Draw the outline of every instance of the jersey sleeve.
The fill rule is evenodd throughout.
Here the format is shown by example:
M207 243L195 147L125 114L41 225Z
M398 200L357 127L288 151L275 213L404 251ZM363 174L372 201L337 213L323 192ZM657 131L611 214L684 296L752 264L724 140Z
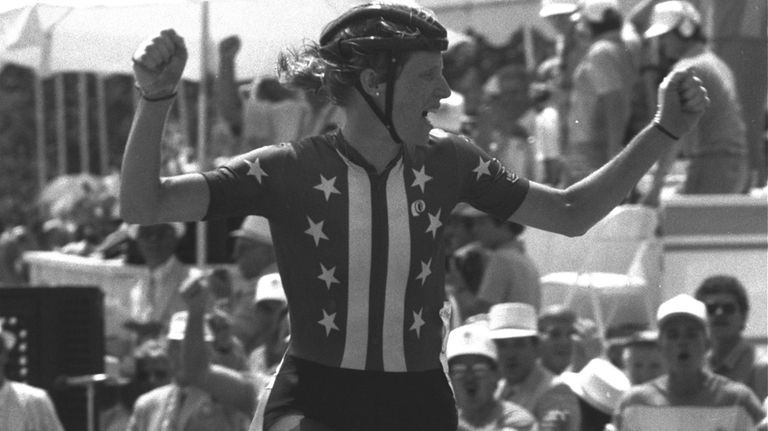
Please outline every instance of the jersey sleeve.
M281 200L283 195L282 190L291 171L295 157L292 144L286 143L259 148L243 155L236 157L217 169L203 173L210 191L210 201L205 220L246 215L260 215L270 218L278 214L279 209L285 206Z
M458 168L457 173L460 178L460 200L468 203L478 209L500 219L508 219L519 207L525 198L529 187L529 181L509 170L497 159L490 156L467 138L457 138L455 142Z

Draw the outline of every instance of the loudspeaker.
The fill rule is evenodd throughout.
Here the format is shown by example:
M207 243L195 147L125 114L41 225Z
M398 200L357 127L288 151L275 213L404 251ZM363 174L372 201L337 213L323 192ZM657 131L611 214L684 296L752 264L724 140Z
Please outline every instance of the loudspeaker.
M104 372L104 324L103 293L99 287L71 286L52 287L18 287L0 288L0 317L3 321L3 329L15 333L17 340L10 354L10 360L6 368L6 373L9 379L26 383L46 390L52 399L65 430L87 430L87 407L85 390L81 387L68 387L62 383L66 377L98 374Z

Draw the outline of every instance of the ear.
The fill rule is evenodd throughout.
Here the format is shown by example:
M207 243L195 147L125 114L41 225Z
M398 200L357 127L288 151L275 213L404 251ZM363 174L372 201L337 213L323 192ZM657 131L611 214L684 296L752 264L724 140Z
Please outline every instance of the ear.
M372 97L376 97L380 96L383 92L386 86L379 78L378 74L372 69L369 68L364 70L360 74L359 79L362 87L364 91Z

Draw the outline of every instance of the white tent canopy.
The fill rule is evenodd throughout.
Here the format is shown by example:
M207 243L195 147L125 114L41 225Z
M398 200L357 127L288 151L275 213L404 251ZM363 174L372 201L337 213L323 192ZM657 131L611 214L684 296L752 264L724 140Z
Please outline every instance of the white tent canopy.
M0 13L0 28L4 29L0 35L0 61L13 63L33 68L43 76L60 72L88 72L102 74L131 73L130 59L137 46L148 37L166 28L174 28L185 40L190 54L184 78L198 82L201 72L200 62L207 58L209 72L216 69L216 44L229 35L238 35L242 41L242 48L237 59L238 76L245 78L274 74L277 54L287 47L298 47L307 39L316 39L324 25L356 1L350 0L208 0L208 24L209 34L208 55L202 52L201 44L202 14L201 0L122 1L101 4L71 2L32 2L20 9L13 9Z

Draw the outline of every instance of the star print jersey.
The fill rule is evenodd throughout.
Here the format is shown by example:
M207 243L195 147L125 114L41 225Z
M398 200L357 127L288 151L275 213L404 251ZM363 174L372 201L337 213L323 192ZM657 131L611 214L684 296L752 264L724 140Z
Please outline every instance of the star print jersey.
M445 299L444 287L443 224L457 203L463 201L504 220L518 208L528 191L528 180L517 177L466 139L451 135L430 138L430 144L403 151L379 174L346 141L339 131L291 143L263 147L236 158L216 170L204 173L210 189L210 202L206 219L254 214L269 218L279 270L290 308L291 338L289 354L325 365L350 369L396 372L419 371L441 368L440 355L443 344L444 326L441 314Z

